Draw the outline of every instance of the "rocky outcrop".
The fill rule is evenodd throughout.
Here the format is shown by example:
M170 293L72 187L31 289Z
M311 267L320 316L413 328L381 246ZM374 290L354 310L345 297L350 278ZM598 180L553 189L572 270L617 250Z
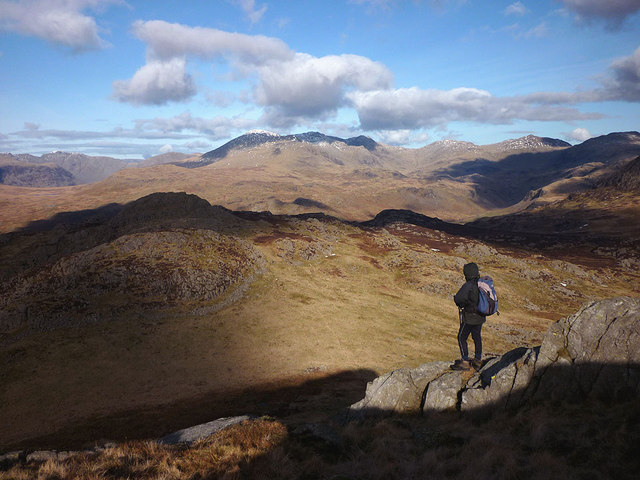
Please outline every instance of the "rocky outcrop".
M8 332L27 325L40 331L119 318L125 313L131 314L178 305L188 305L200 314L214 311L235 301L264 268L264 258L249 242L240 238L202 229L176 229L172 231L150 232L124 235L111 242L99 245L86 251L72 254L38 270L18 275L8 282L0 284L0 331Z
M606 187L610 187L624 191L633 192L640 191L640 155L633 160L626 164L616 172L599 183L599 186Z
M384 413L409 413L454 410L469 412L485 409L503 409L519 407L530 403L576 401L591 399L609 401L640 396L640 298L621 297L586 304L575 314L559 321L548 329L541 346L533 348L518 348L487 361L478 372L463 372L449 370L449 362L436 362L425 364L415 369L400 369L377 378L368 384L364 399L350 407L350 416L355 417Z
M368 384L365 398L351 407L352 412L363 411L383 411L401 413L414 413L419 411L423 395L427 386L442 376L443 372L448 369L449 362L436 362L425 364L415 369L399 369L377 378Z
M0 184L16 186L37 187L54 187L74 185L74 180L73 175L61 167L53 165L35 165L34 164L22 164L0 165Z

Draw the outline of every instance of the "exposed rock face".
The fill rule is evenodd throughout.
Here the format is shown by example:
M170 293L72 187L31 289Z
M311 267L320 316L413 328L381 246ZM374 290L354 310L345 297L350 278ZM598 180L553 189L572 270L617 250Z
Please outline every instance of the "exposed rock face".
M61 167L57 166L23 164L17 165L10 165L0 166L0 184L17 186L40 187L53 187L74 185L73 175Z
M604 180L600 184L600 186L617 188L624 191L640 191L640 155L620 169L620 170Z
M379 377L368 384L365 398L350 407L351 414L357 416L372 413L407 413L452 410L473 411L487 407L501 409L518 407L531 402L560 401L581 401L588 398L612 400L640 395L640 298L621 297L586 304L575 314L559 321L550 327L545 336L541 346L534 348L518 348L486 362L480 371L474 373L449 370L449 362L436 362L425 364L415 369L401 369Z

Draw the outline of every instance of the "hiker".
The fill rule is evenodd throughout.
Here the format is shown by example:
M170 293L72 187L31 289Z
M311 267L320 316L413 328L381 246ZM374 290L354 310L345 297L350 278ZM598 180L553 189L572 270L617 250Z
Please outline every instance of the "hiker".
M464 265L463 270L466 281L454 296L454 301L459 308L460 322L460 328L458 334L458 342L461 354L461 359L455 361L451 368L455 370L468 370L472 367L479 369L482 365L482 346L481 331L482 325L486 320L487 317L477 312L477 308L479 297L478 280L480 277L478 265L472 262ZM474 358L470 361L468 350L467 341L470 334L474 343Z

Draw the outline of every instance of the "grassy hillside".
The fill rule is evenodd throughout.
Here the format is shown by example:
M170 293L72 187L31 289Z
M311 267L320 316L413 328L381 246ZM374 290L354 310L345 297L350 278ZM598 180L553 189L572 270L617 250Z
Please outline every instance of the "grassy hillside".
M0 348L2 379L0 401L0 450L25 446L76 446L101 438L147 438L225 415L275 413L292 423L328 415L359 399L371 377L400 367L456 358L457 309L450 298L462 282L462 265L475 260L483 272L492 275L501 296L501 317L492 317L484 329L485 353L500 353L518 345L536 345L550 323L573 312L584 301L619 295L638 295L638 272L609 256L598 256L574 247L570 263L561 250L536 251L524 245L497 246L409 224L391 224L384 228L369 228L322 216L287 217L264 214L234 214L179 195L161 195L140 201L87 224L50 225L37 231L5 235L0 247L0 255L11 266L3 273ZM29 245L49 245L48 249L35 250Z

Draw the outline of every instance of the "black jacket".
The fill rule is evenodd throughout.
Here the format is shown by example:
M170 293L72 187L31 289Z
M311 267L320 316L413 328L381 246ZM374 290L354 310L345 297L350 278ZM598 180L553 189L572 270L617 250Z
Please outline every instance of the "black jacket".
M479 276L478 270L476 264L466 264L464 271L466 281L455 295L454 300L457 306L463 309L463 322L472 325L481 325L486 321L486 317L476 312L479 298L479 293L477 283Z

